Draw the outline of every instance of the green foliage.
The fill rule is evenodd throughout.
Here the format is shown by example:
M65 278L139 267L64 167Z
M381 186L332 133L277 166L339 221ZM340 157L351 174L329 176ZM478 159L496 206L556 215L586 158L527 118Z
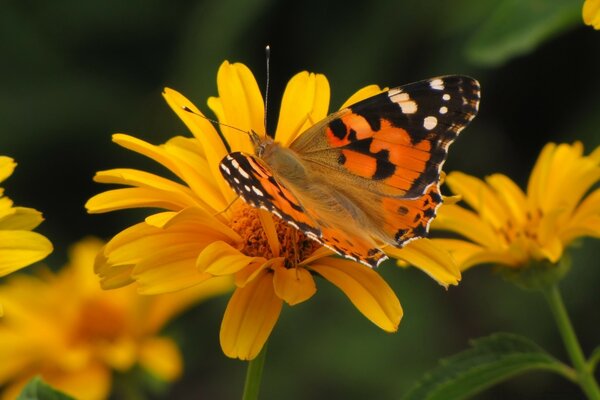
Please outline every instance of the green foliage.
M30 380L19 395L17 400L74 400L74 398L63 393L53 388L44 382L41 377L37 376Z
M581 3L570 0L532 0L528 1L518 0L503 0L490 12L489 17L474 34L466 50L467 56L475 63L482 65L495 66L503 63L514 57L528 53L547 40L571 28L581 24Z
M570 378L572 374L568 367L558 361L530 340L513 334L499 333L472 341L472 348L441 361L441 365L428 373L405 395L404 400L420 399L435 400L449 400L466 398L504 380L523 372L537 370L547 370L556 372Z

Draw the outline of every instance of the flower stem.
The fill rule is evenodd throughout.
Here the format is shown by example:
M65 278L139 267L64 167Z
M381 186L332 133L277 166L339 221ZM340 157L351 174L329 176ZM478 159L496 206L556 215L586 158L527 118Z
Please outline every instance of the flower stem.
M257 400L259 392L261 381L262 374L266 356L267 344L266 342L262 349L257 356L253 359L249 361L246 377L244 391L242 399L245 400Z
M600 389L586 361L563 302L561 295L556 285L545 287L542 291L550 307L570 358L577 372L577 380L588 399L595 400L600 400Z

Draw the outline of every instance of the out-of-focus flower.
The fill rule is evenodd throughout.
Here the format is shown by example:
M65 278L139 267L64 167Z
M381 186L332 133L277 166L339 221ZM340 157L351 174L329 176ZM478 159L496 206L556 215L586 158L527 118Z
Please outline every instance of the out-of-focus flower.
M490 175L485 181L459 172L453 172L448 175L446 181L452 192L462 197L470 209L456 204L442 206L437 218L432 225L433 229L449 231L458 234L462 238L437 239L433 240L451 252L463 270L475 265L485 263L498 264L511 268L525 267L531 262L546 261L554 264L560 260L566 247L578 238L588 236L600 238L600 189L591 190L600 180L600 146L587 156L583 154L583 145L577 142L571 145L548 143L542 151L534 167L525 193L507 176L500 174Z
M331 252L264 210L258 210L238 201L219 171L219 162L230 151L254 152L249 136L234 130L230 126L264 135L264 103L256 81L249 69L243 65L225 62L221 65L217 77L219 97L210 98L208 104L222 124L220 134L192 103L177 92L167 88L163 94L168 103L193 133L194 138L174 137L162 146L155 146L123 134L114 135L113 140L122 146L153 159L169 169L182 183L138 170L120 169L99 172L94 179L99 182L125 185L130 187L108 191L91 198L86 206L90 212L96 213L136 207L156 207L167 211L149 216L146 220L119 233L106 245L96 265L104 287L117 287L136 281L144 293L167 292L198 284L222 276L233 276L236 287L225 312L220 337L224 353L232 358L253 359L264 345L278 318L284 301L293 306L311 298L316 292L315 276L322 277L339 287L366 317L385 331L396 331L403 312L397 297L378 273L362 265L332 256ZM309 126L327 116L330 95L328 81L323 75L301 72L289 81L283 97L275 139L285 147ZM443 284L456 283L458 270L453 275L447 261L428 261L423 268ZM381 91L377 86L367 86L351 97L349 102L355 102Z
M22 207L15 207L10 199L4 196L4 189L0 187L0 277L41 260L53 251L52 245L48 239L41 235L32 231L43 221L42 214L34 209ZM16 164L13 159L5 156L0 156L0 183L9 177L14 171Z
M13 274L0 288L0 297L5 305L6 313L0 320L0 383L3 398L14 398L26 382L35 375L41 375L45 381L60 390L80 399L103 399L109 396L111 385L111 371L126 372L137 364L162 381L172 381L180 375L182 367L180 351L172 339L159 336L160 329L175 315L201 299L221 293L231 287L229 281L217 280L177 293L158 296L139 296L134 286L111 291L102 290L93 271L94 259L103 244L95 239L85 239L73 247L68 265L56 274L46 270L37 275Z
M586 0L583 6L582 13L583 19L585 24L592 26L595 30L600 30L600 0Z

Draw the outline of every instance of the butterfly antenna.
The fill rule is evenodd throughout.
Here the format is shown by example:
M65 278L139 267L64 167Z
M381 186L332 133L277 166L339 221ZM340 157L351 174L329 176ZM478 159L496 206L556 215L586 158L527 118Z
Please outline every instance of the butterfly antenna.
M207 117L201 114L194 111L188 107L186 106L182 106L183 110L190 113L207 120L212 123L216 125L224 126L238 131L244 133L250 136L250 132L244 130L234 126L227 124L221 122Z
M266 85L265 92L264 117L264 121L265 135L267 131L267 118L268 102L270 78L270 47L268 44L265 48L266 64Z

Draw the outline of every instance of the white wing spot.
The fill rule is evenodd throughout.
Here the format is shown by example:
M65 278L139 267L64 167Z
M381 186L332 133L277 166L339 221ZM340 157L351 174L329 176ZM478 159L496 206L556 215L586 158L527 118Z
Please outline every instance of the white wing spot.
M439 113L442 114L446 114L448 112L448 108L444 106L443 106L439 109Z
M233 178L233 179L236 184L239 184L240 182L238 178L236 177Z
M446 101L450 100L451 96L450 95L446 93L446 95L445 93L442 97L442 98L445 102Z
M264 195L264 194L261 190L254 186L252 186L252 190L255 191L253 192L259 196L263 197Z
M282 215L276 210L272 210L272 213L277 216L277 217L282 218Z
M231 173L230 169L226 166L227 165L222 164L220 166L222 170L228 174L229 176Z
M409 94L402 91L396 88L389 91L388 95L391 101L397 104L401 109L404 114L413 114L417 112L417 103L410 99Z
M251 189L248 185L244 185L244 189L248 192L252 191L251 190Z
M430 82L430 87L435 90L443 90L444 88L444 84L443 80L438 78L431 81Z
M292 221L288 221L289 225L290 225L296 229L299 229L299 227L296 223Z
M232 164L234 168L239 169L240 166L236 159L231 158L231 164Z
M434 129L437 125L437 118L433 116L429 116L424 119L423 126L426 128L424 129L430 130Z
M242 169L238 168L238 171L242 177L243 176L246 180L247 179L249 178L249 174L247 173Z

